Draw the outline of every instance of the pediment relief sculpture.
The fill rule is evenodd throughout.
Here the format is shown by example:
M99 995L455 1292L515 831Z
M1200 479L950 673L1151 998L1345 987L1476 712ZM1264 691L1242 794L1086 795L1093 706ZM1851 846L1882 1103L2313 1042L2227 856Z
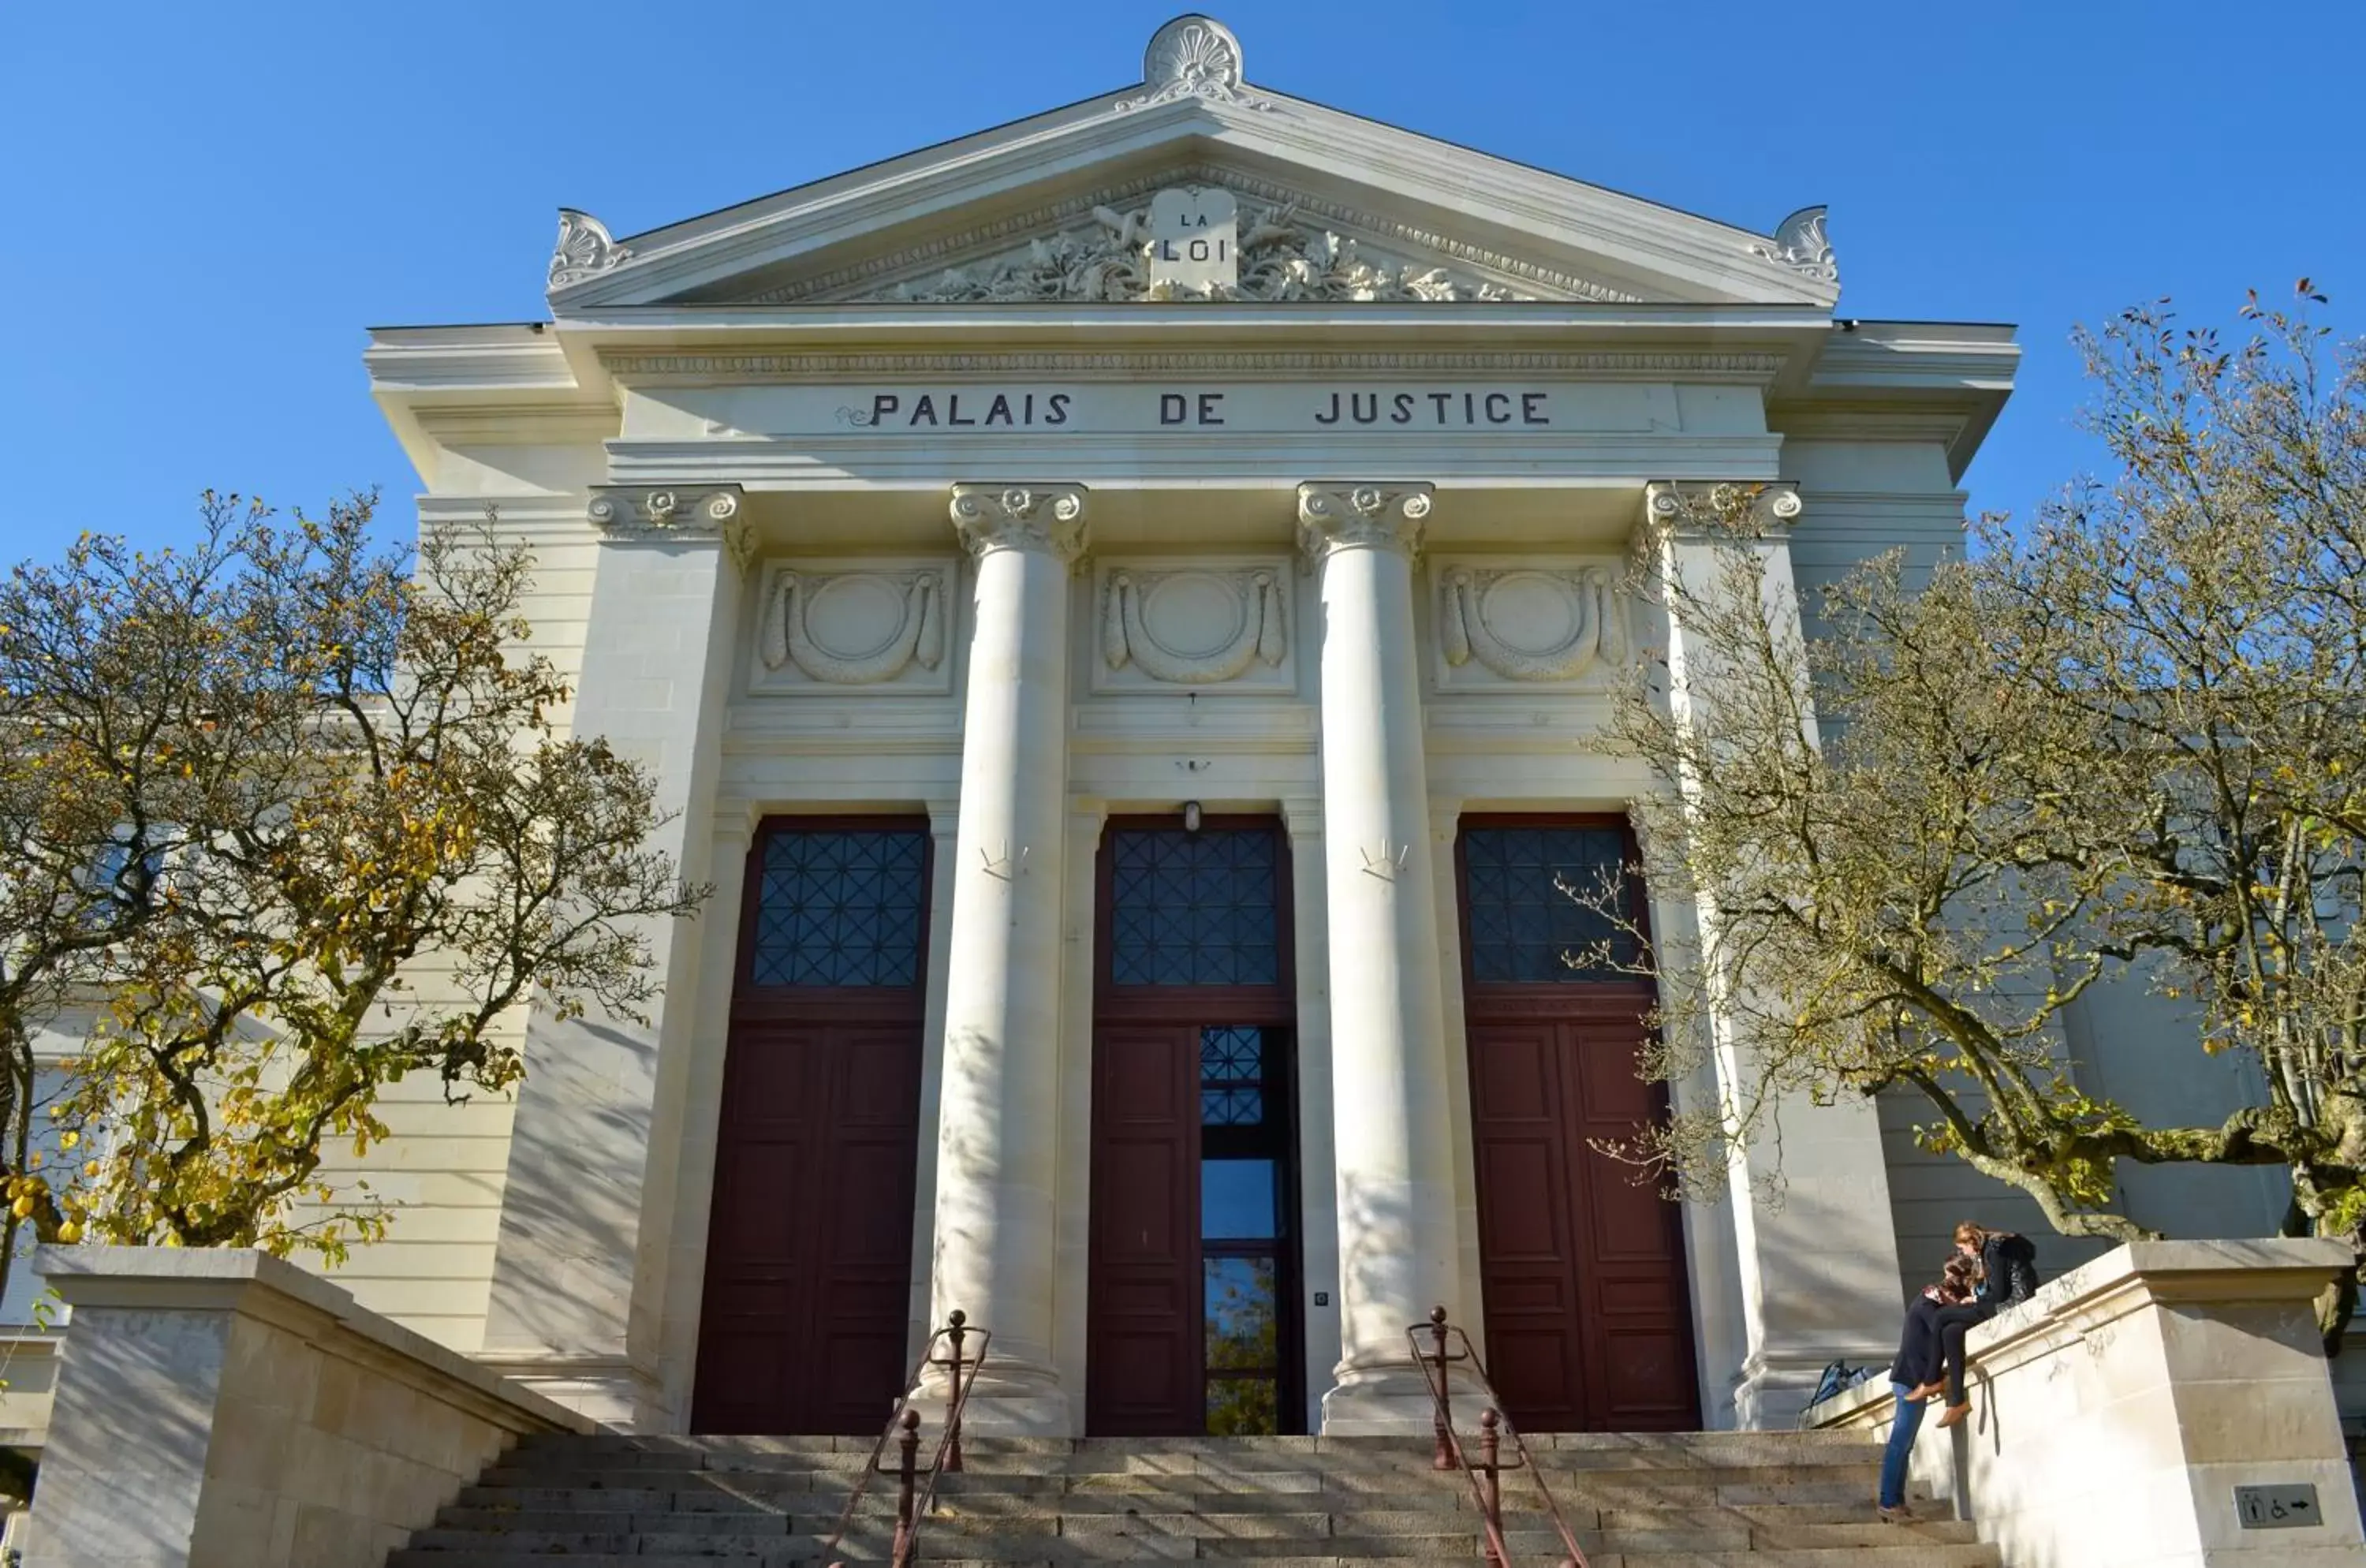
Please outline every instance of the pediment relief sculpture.
M1504 300L1530 298L1439 264L1380 255L1301 215L1295 207L1243 197L1239 201L1240 255L1237 284L1193 293L1152 281L1148 207L1093 206L1088 222L1030 240L1024 249L944 270L933 277L905 282L872 298L890 302L928 303L1113 302L1173 299L1409 302Z
M1287 625L1279 573L1270 569L1231 571L1195 570L1155 571L1124 569L1110 572L1104 592L1101 656L1111 672L1132 666L1158 682L1209 686L1232 682L1259 665L1278 670L1287 653Z
M1529 569L1487 570L1454 565L1441 572L1438 603L1439 649L1448 668L1459 670L1473 662L1504 682L1551 682L1576 681L1599 668L1615 669L1627 663L1631 645L1625 598L1608 568L1593 566L1563 570Z
M767 588L760 652L767 671L792 669L815 682L839 687L875 686L898 681L911 672L937 672L947 651L944 621L949 586L943 566L933 565L916 570L814 571L801 567L778 569Z

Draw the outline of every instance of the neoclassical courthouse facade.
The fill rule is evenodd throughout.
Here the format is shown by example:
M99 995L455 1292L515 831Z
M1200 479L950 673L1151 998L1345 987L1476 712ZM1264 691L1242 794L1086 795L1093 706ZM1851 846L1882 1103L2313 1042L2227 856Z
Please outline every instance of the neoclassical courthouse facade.
M575 672L573 724L647 760L672 812L664 844L715 892L700 919L658 935L665 993L649 1026L533 1019L514 1104L404 1109L372 1184L406 1211L340 1274L362 1300L605 1418L655 1431L870 1431L886 1412L926 1327L958 1308L994 1335L976 1423L1053 1434L1426 1428L1404 1329L1439 1303L1480 1336L1504 1401L1534 1429L1786 1424L1826 1361L1886 1356L1907 1276L1926 1275L1975 1179L1912 1153L1898 1114L1868 1102L1799 1108L1785 1122L1786 1202L1679 1208L1597 1151L1663 1103L1634 1070L1649 995L1560 961L1589 932L1554 878L1623 863L1639 777L1580 747L1618 671L1683 633L1621 584L1649 509L1729 480L1763 485L1773 563L1806 593L1875 552L1960 549L1963 474L2011 389L2018 350L1997 325L1845 320L1820 208L1761 232L1671 209L1250 85L1228 29L1189 16L1155 34L1138 85L975 135L625 239L565 212L545 321L378 330L366 355L376 395L424 479L423 523L498 518L536 552L535 644ZM1655 925L1686 919L1682 889L1633 890ZM1776 1158L1751 1151L1738 1190Z

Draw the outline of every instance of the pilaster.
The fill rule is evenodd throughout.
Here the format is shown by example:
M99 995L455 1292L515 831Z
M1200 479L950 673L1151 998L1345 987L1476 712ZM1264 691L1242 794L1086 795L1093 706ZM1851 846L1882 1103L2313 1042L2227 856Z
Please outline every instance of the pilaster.
M1736 1149L1729 1177L1741 1334L1714 1335L1706 1311L1698 1324L1705 1359L1718 1338L1740 1341L1741 1365L1730 1370L1734 1421L1744 1428L1788 1427L1804 1408L1824 1365L1836 1359L1879 1365L1892 1352L1901 1307L1886 1159L1874 1100L1847 1097L1826 1105L1797 1093L1784 1099L1763 1131ZM1782 648L1804 649L1787 530L1805 507L1796 485L1660 482L1648 486L1639 534L1659 574L1702 592L1731 567L1733 550L1752 551L1762 566L1762 605ZM1680 722L1704 722L1711 674L1678 606L1670 604L1667 636L1671 708ZM1737 1033L1722 1015L1710 1021L1720 1095L1735 1095L1751 1077ZM1714 898L1699 889L1658 890L1688 896L1705 950L1713 950L1718 915ZM1696 1311L1716 1302L1696 1289ZM1767 1201L1767 1190L1780 1187L1780 1204Z
M710 920L652 921L645 933L662 980L644 1023L592 1010L576 1020L536 1015L528 1025L482 1357L500 1370L605 1422L634 1427L665 1420L658 1378L672 1170L680 1156L679 1115L660 1116L660 1099L675 1102L702 1002L702 949ZM602 532L573 726L575 735L598 736L652 771L661 823L650 842L674 857L686 881L707 882L714 872L709 821L741 609L749 539L736 485L682 491L659 487L602 487L586 508Z

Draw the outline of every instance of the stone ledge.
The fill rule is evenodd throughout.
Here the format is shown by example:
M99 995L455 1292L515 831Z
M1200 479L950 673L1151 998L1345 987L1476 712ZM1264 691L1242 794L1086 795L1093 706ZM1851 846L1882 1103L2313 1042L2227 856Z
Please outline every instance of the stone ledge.
M2030 1299L1970 1329L1966 1341L1967 1357L1983 1371L2000 1373L2061 1348L2146 1304L2312 1300L2330 1278L2350 1264L2348 1245L2330 1238L2259 1239L2130 1242L2045 1284ZM1808 1408L1802 1422L1810 1427L1872 1426L1888 1421L1893 1399L1884 1368L1866 1382Z
M556 1429L589 1434L602 1429L600 1424L433 1340L359 1307L348 1292L284 1259L253 1250L44 1245L32 1263L70 1307L234 1311L287 1327L312 1340L342 1337L356 1341L343 1352L384 1374L517 1431Z

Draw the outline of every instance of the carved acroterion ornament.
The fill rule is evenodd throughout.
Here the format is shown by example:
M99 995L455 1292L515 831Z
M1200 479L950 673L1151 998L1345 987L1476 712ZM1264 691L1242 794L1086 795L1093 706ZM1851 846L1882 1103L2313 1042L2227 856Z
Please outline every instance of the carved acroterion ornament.
M1245 87L1242 47L1229 28L1211 17L1197 14L1182 16L1162 26L1152 38L1144 56L1144 94L1121 100L1114 107L1124 113L1187 98L1226 104L1264 112L1278 112L1280 105Z
M555 291L612 269L632 256L631 247L616 243L600 220L578 209L559 209L559 230L547 276L546 290Z
M1772 243L1758 242L1750 245L1751 254L1788 268L1812 280L1838 285L1839 277L1836 257L1826 232L1827 208L1820 205L1803 209L1789 215L1779 224Z

